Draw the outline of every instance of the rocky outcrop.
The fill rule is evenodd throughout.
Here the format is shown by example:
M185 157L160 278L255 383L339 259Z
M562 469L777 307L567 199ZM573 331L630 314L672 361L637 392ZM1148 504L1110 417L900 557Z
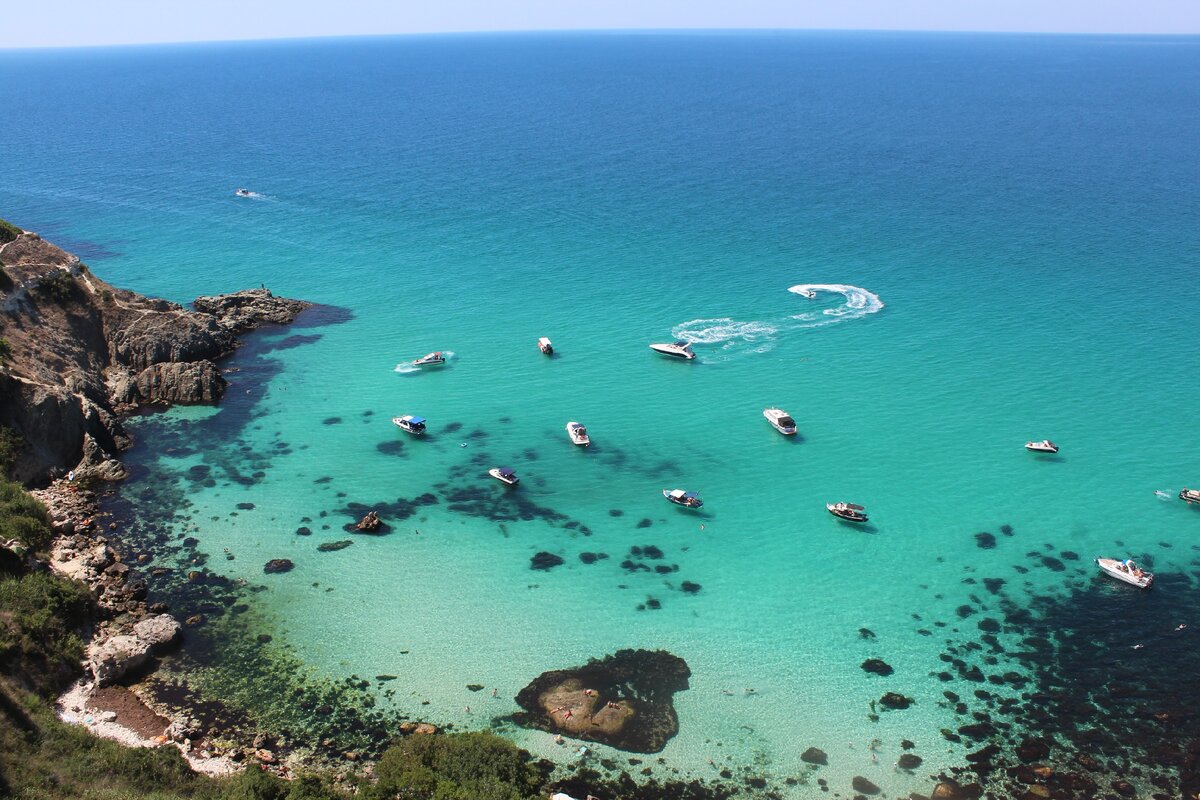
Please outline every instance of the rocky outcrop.
M142 666L149 659L151 648L150 644L136 636L128 635L116 635L102 641L93 642L89 649L88 656L89 666L98 686L110 685L128 673Z
M240 334L265 324L285 325L292 323L300 312L313 305L304 301L277 297L264 287L256 290L249 290L212 297L199 297L192 303L196 310L214 316L222 328L234 334Z
M232 352L238 345L238 335L261 325L290 323L309 303L275 297L265 288L225 296L198 298L195 310L113 287L96 277L78 258L27 232L0 246L0 261L9 280L0 284L0 331L12 353L0 370L0 426L15 430L27 443L13 467L13 477L23 482L38 482L75 467L79 475L107 480L120 479L123 472L108 461L132 443L119 418L143 405L216 403L227 386L214 362Z
M159 614L134 624L133 628L135 636L146 643L153 649L161 649L175 642L181 631L181 625L176 619L168 614Z
M516 701L525 711L514 714L513 719L520 725L599 742L627 751L646 753L660 752L678 731L678 720L673 704L674 693L689 688L690 669L682 659L665 651L623 650L602 659L593 659L582 667L544 672L518 693Z
M174 362L154 364L144 370L137 376L135 385L142 403L184 404L192 405L216 403L224 393L227 383L214 363L206 359L191 363Z

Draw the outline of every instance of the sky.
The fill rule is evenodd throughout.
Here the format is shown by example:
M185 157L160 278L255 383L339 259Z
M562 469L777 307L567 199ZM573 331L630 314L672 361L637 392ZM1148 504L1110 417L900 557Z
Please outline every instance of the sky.
M20 0L4 4L0 48L49 47L330 36L493 31L636 29L842 29L1088 33L1200 34L1200 0Z

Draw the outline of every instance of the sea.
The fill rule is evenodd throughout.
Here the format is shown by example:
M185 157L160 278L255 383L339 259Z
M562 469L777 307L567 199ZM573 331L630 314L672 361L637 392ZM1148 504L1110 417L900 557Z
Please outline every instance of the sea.
M129 535L169 575L191 564L246 590L236 610L316 681L365 677L380 707L459 730L493 729L561 768L728 783L789 798L854 795L858 776L892 797L926 792L989 743L1005 754L1036 738L1063 764L1090 748L1104 756L1085 774L1100 786L1126 779L1141 793L1179 790L1179 759L1199 691L1191 678L1200 628L1200 509L1176 499L1181 487L1200 485L1200 155L1200 37L669 31L415 36L0 52L0 216L72 251L109 283L175 301L259 286L319 304L293 327L261 331L223 365L230 389L218 408L179 408L132 418L131 478L120 491ZM673 696L680 729L659 754L634 754L513 725L516 692L544 671L570 668L624 649L665 650L687 661L690 687ZM1134 558L1158 576L1143 592L1100 575L1094 557ZM373 536L343 531L368 508L379 509L388 530ZM847 525L825 509L839 500L864 505L870 524ZM800 433L784 438L762 417L767 406L789 411ZM694 361L664 359L649 343L691 341ZM673 507L661 494L677 487L700 494L700 512ZM402 413L427 417L429 434L413 438L391 424ZM497 465L515 468L522 482L511 490L487 475ZM563 426L585 423L593 445L573 447ZM1024 443L1051 438L1058 455L1027 453ZM412 360L442 350L445 366L414 369ZM220 640L196 657L222 670ZM285 557L294 570L264 575L265 562ZM799 758L809 747L825 751L825 766ZM911 702L902 709L879 703L887 691ZM989 788L1011 778L974 772ZM539 552L563 563L534 570Z

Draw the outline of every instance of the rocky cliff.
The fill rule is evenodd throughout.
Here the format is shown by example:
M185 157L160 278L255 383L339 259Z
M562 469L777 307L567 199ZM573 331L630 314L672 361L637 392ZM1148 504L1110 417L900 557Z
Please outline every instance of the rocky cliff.
M196 301L196 310L113 287L96 277L78 258L26 231L0 247L0 337L7 346L0 347L0 425L14 431L24 439L11 470L14 478L27 483L41 481L59 471L75 468L81 475L107 479L119 478L124 472L113 456L131 443L119 417L147 405L214 403L220 399L226 384L214 362L236 349L239 334L263 324L286 324L311 304L275 297L265 288Z

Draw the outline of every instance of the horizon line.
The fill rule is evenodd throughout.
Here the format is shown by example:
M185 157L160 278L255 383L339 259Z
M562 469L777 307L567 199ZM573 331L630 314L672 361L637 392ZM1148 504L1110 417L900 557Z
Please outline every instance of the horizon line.
M810 28L794 27L772 28L750 27L674 27L670 28L561 28L493 29L397 32L393 33L356 33L325 35L290 35L259 37L204 39L172 39L168 40L44 45L0 45L0 51L36 51L104 49L167 46L305 42L369 39L418 38L446 36L481 36L591 34L617 35L676 34L771 34L836 33L904 34L1036 37L1102 37L1183 39L1200 37L1200 32L1174 33L1139 31L1045 31L905 28Z

